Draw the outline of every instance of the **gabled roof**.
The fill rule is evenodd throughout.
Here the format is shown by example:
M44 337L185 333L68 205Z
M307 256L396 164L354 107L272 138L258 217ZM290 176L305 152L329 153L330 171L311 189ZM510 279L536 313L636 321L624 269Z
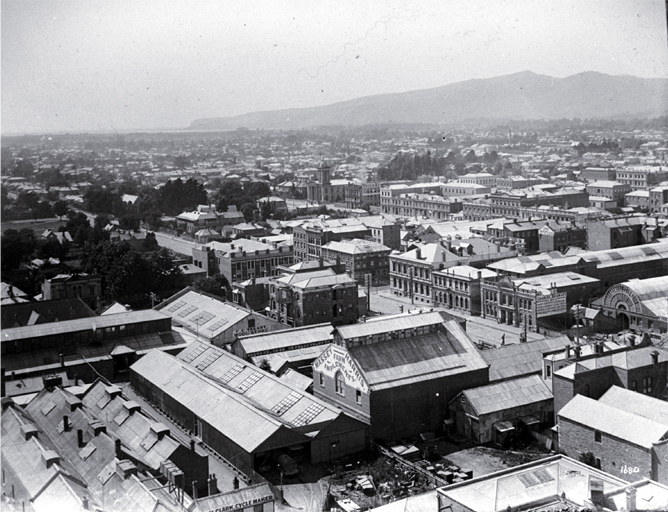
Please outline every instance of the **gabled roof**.
M663 424L668 424L668 402L617 386L613 386L599 398L599 402L619 409L623 409L631 413L636 414Z
M300 346L317 345L324 345L333 341L333 326L329 323L314 325L290 329L286 331L279 331L239 337L238 342L243 348L244 352L250 356L257 353L269 351L274 352L282 351L290 347L295 348Z
M558 414L559 421L568 420L585 426L590 429L597 430L636 445L651 449L653 444L665 438L668 433L668 422L659 422L629 411L624 408L620 408L578 394L561 409Z
M263 414L289 428L299 427L301 432L322 428L323 424L330 422L337 418L341 412L338 408L328 404L299 388L292 386L286 381L243 360L222 349L197 340L177 357L182 362L199 371L204 376L225 389L232 399L244 402Z
M461 395L467 400L476 412L480 416L553 399L553 394L538 374L462 391L453 401L460 399Z
M1 316L1 323L0 325L3 329L13 327L18 327L60 321L64 321L81 318L89 318L98 316L90 308L90 307L79 298L70 298L45 301L37 301L14 304L3 304L0 310Z
M533 341L525 343L504 345L493 349L480 351L481 355L490 366L489 371L489 378L490 382L509 379L525 375L542 372L544 354L562 349L571 342L566 335L555 338L547 338L543 340Z
M419 335L348 348L349 352L361 369L370 388L377 390L396 387L486 368L487 365L457 321L451 320L446 322L443 329L434 333Z

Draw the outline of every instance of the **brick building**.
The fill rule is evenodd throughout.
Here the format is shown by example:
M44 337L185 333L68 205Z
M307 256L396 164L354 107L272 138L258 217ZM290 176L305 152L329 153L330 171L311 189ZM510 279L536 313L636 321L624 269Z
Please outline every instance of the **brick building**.
M628 184L616 181L596 181L586 185L586 190L590 196L603 197L607 198L616 202L619 207L624 206L625 195L633 190L631 188Z
M359 219L352 218L352 219L328 220L315 220L293 228L294 254L296 261L318 260L322 255L321 247L332 241L340 241L344 239L360 238L363 239L371 235L370 229Z
M577 224L574 221L570 223L562 223L555 221L544 226L538 230L538 252L545 252L558 251L563 253L570 247L578 247L584 249L587 247L587 230L585 226Z
M619 168L616 174L616 181L626 184L633 190L641 190L653 187L663 181L668 180L668 171L660 167L641 165Z
M269 317L291 326L297 327L330 322L335 325L355 323L359 315L359 302L357 282L346 274L337 274L330 268L315 271L287 274L271 279L269 285L270 304L267 313Z
M369 240L353 239L352 240L332 241L322 247L322 256L326 259L339 262L345 265L347 273L359 284L364 284L366 275L371 275L373 285L389 284L389 260L390 248Z
M597 400L581 395L575 396L558 414L559 448L569 456L576 457L580 454L589 452L593 454L598 468L612 474L618 474L622 479L633 482L647 477L663 484L668 484L668 403L614 386Z
M392 214L404 217L418 217L441 220L449 219L451 215L462 211L462 203L459 199L447 196L445 197L438 195L411 193L387 198L387 208ZM472 188L475 185L465 185Z
M288 266L294 264L294 247L290 242L266 244L261 242L245 239L240 239L230 243L214 242L192 248L193 264L206 270L209 276L219 274L226 278L229 283L240 282L257 277L262 277L278 275L281 271L278 266Z

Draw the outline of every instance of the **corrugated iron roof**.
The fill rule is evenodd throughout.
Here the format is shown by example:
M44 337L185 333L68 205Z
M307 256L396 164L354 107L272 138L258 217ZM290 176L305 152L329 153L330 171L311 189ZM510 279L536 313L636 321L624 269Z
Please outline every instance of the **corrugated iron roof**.
M330 343L333 339L333 326L329 323L325 323L303 327L290 329L286 331L280 331L239 337L238 343L242 346L245 353L249 356L259 352L272 351L278 352L289 348L298 348L303 345L309 345L314 343L323 344Z
M653 444L663 439L668 432L668 423L661 423L637 414L628 411L624 408L619 408L578 394L561 409L558 414L559 421L568 420L581 424L593 430L597 430L636 445L651 449Z
M444 330L437 333L387 341L348 348L351 355L360 366L370 387L377 390L394 387L474 370L486 368L487 364L479 354L466 334L456 321L448 321Z
M543 357L545 353L559 350L570 344L570 340L565 335L557 338L547 338L542 340L525 343L507 345L488 350L481 351L481 355L490 366L489 371L489 381L493 382L541 372L543 365Z
M598 401L601 403L627 411L661 423L668 425L668 402L617 386L612 386Z
M469 402L479 416L553 399L552 393L539 375L532 375L525 377L511 380L467 390L461 393ZM459 400L458 396L453 400Z
M379 317L370 319L363 323L349 325L339 326L335 328L344 340L357 337L369 336L371 335L443 323L449 320L452 317L446 313L437 311L423 313L398 315L389 318Z

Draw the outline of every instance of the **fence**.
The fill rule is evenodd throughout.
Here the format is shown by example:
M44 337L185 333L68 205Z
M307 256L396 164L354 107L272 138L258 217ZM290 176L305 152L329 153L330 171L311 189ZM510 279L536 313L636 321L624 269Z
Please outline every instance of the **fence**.
M436 487L448 485L448 481L435 475L423 468L403 458L392 451L385 448L371 440L371 447L380 453L426 478L431 483L435 485Z

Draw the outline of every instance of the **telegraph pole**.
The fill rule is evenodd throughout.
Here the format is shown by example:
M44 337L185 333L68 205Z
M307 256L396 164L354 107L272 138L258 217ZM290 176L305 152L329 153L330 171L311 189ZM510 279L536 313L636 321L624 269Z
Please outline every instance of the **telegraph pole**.
M410 289L411 303L413 306L414 302L414 291L413 274L413 270L412 266L409 270L410 280Z

